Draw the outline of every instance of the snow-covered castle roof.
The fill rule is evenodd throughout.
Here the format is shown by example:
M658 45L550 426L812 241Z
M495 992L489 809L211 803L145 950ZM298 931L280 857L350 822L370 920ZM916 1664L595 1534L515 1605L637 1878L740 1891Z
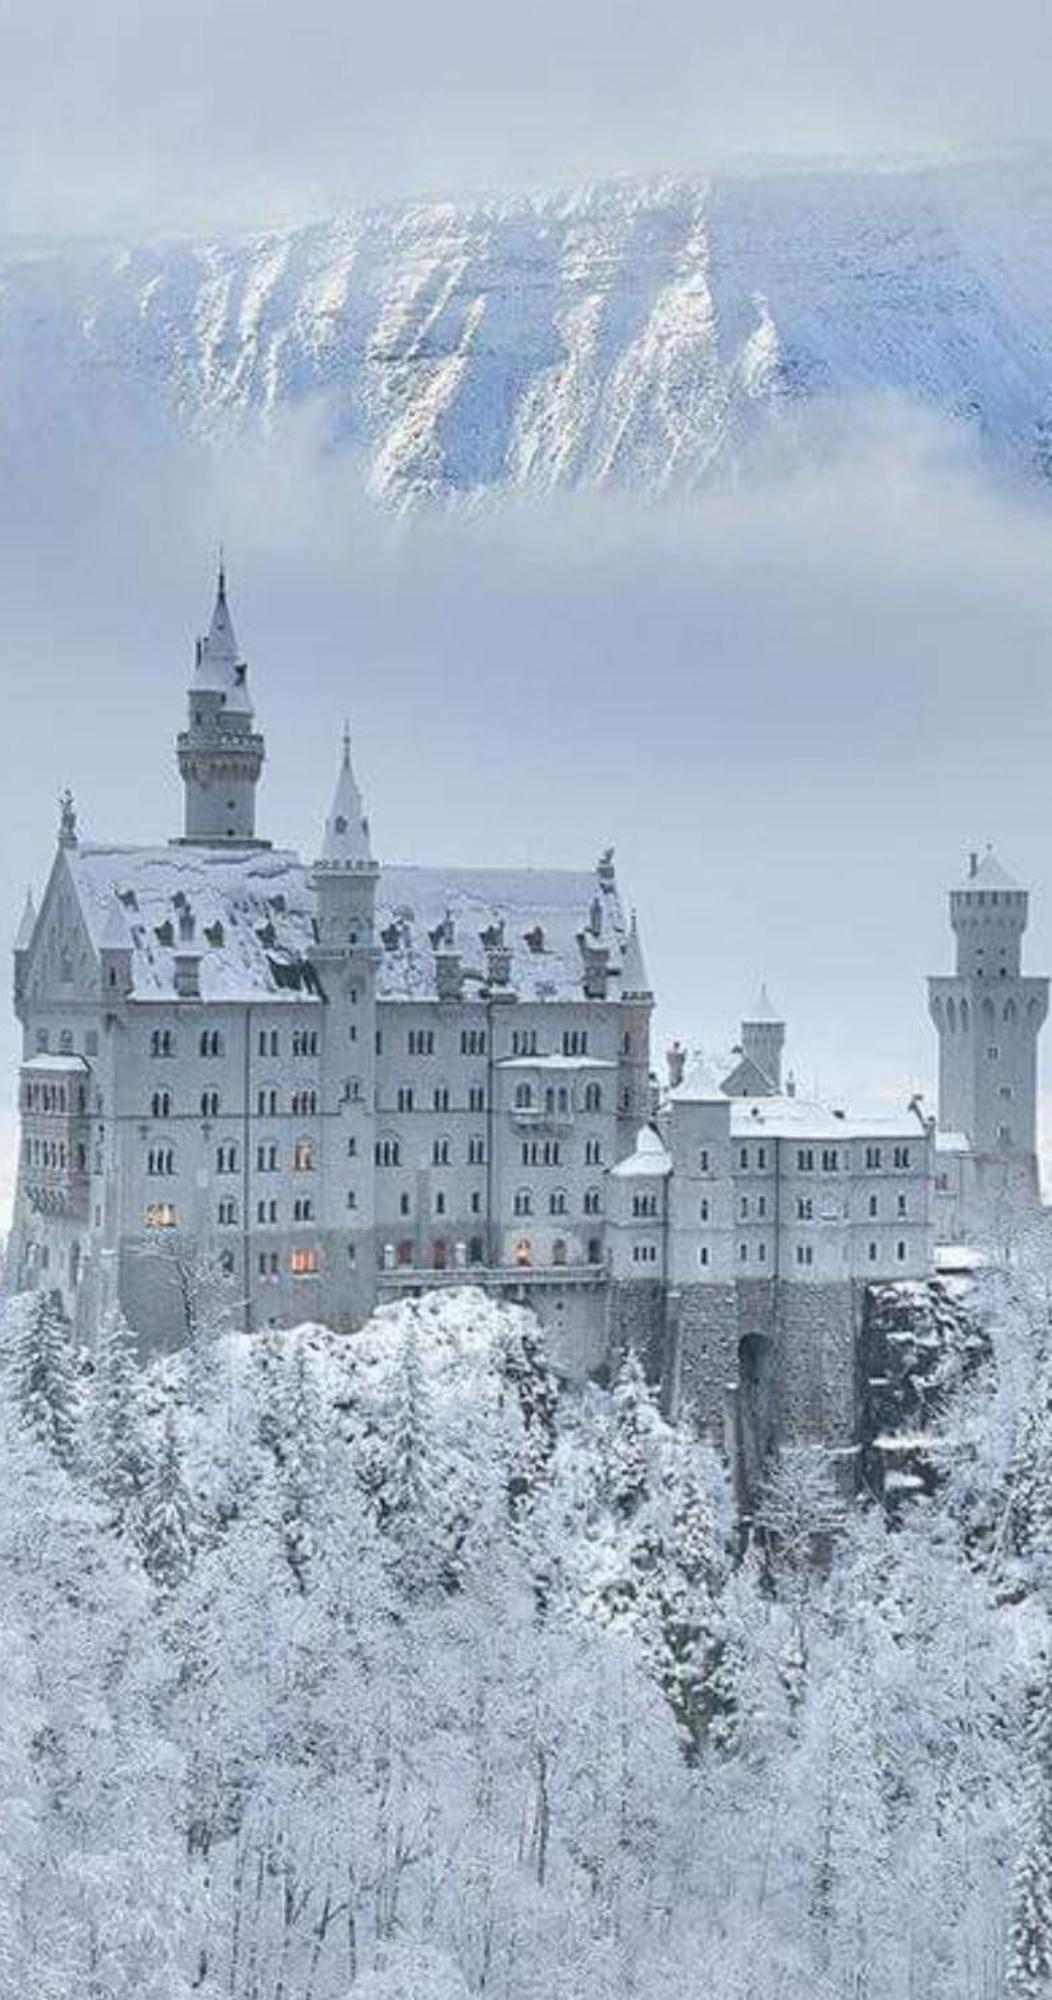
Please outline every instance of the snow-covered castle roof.
M190 949L200 957L200 993L205 1001L301 1000L319 992L309 954L314 938L314 898L307 867L293 852L268 849L237 851L178 844L151 849L89 844L64 850L90 938L97 950L112 949L117 935L131 955L133 997L143 1000L175 998L175 958ZM422 1001L437 997L436 951L453 947L460 958L465 998L494 983L494 954L502 960L502 982L522 1000L554 1001L584 998L586 950L607 949L610 998L619 998L623 966L631 970L635 946L615 886L596 871L452 869L396 866L381 869L377 898L378 998Z

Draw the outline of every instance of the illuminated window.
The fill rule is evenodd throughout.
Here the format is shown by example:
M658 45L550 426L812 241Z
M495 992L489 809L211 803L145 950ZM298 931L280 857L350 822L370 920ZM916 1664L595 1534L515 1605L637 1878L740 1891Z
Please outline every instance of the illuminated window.
M145 1225L150 1228L172 1228L178 1225L175 1205L169 1202L160 1202L148 1205L145 1211Z
M293 1170L299 1172L311 1172L314 1168L314 1146L312 1141L308 1139L301 1139L296 1142L293 1154Z
M291 1250L289 1262L291 1271L294 1276L304 1276L316 1274L319 1268L319 1253L315 1247L298 1247Z

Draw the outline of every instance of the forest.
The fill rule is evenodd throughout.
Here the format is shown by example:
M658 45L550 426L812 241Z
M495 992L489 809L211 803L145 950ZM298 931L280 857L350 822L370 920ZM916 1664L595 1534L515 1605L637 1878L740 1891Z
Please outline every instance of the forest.
M0 1581L4 1668L0 1721L0 1991L45 2000L466 2000L1027 2000L1052 1993L1052 1693L1048 1677L1052 1566L1052 1266L1038 1252L976 1285L980 1362L948 1351L929 1451L932 1491L894 1509L840 1494L819 1452L788 1450L772 1469L750 1524L737 1522L724 1466L687 1423L667 1423L631 1354L608 1389L559 1384L532 1316L469 1288L386 1305L350 1339L314 1326L247 1339L218 1294L203 1288L184 1352L139 1363L137 1334L113 1313L81 1352L52 1297L36 1292L8 1302L0 1335Z

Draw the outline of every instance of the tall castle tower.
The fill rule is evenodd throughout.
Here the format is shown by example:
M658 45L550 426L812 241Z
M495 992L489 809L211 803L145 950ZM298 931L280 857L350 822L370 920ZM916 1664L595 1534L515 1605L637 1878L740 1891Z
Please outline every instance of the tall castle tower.
M983 856L972 855L967 880L950 894L950 920L957 941L955 974L929 980L929 1011L939 1037L938 1123L942 1130L963 1133L975 1162L978 1194L988 1202L1007 1193L1036 1197L1038 1190L1037 1139L1037 1051L1039 1034L1048 1012L1049 980L1022 974L1022 941L1028 922L1028 893L1012 880L989 848Z
M203 845L268 846L255 838L255 795L265 755L263 735L254 732L252 707L247 684L247 667L240 658L226 596L225 574L220 566L216 601L208 635L197 642L195 668L188 694L188 727L177 738L177 759L185 790L184 842Z
M316 912L316 940L309 953L326 1002L320 1068L322 1118L321 1211L329 1323L340 1328L360 1323L372 1308L375 1291L375 1182L373 1173L377 1028L376 985L379 957L374 926L379 868L372 854L369 826L352 766L349 731L345 730L341 765L320 853L310 873Z

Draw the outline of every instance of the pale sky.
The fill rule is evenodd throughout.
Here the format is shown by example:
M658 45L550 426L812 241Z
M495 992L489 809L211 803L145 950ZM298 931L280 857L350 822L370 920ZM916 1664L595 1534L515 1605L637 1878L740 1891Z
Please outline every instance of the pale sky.
M96 232L284 220L367 198L489 186L547 185L622 172L698 169L731 153L934 151L1052 137L1052 11L1045 0L1005 0L994 10L973 0L888 0L864 8L844 0L753 0L748 9L706 0L536 0L515 9L485 0L405 0L396 8L334 0L89 0L0 0L0 230Z

